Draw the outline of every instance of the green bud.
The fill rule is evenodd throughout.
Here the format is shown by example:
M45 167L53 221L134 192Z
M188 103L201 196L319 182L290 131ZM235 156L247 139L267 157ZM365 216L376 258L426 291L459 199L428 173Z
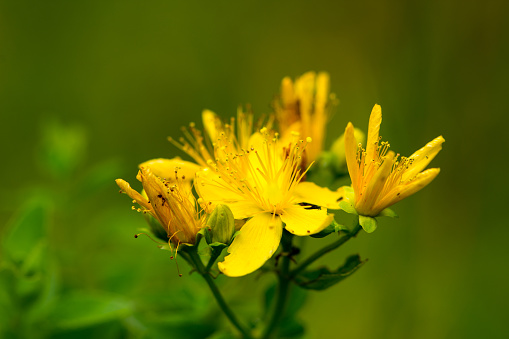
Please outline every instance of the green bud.
M335 155L334 162L335 170L338 172L347 172L346 160L345 151L344 137L344 133L339 137L338 137L329 150ZM358 144L359 143L365 143L365 134L360 129L354 128L354 136Z
M213 211L209 216L207 220L206 227L208 228L208 232L205 232L205 238L208 244L219 243L230 244L233 236L236 231L235 228L235 221L232 213L228 206L220 204L216 206L216 207Z
M330 186L333 182L336 176L335 169L335 156L332 152L328 151L323 151L318 157L313 165L307 174L307 181L311 181L320 186L326 187Z

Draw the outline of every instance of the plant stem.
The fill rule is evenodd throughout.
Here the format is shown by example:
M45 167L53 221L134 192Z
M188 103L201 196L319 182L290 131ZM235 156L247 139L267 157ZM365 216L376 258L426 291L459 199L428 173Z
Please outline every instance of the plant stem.
M243 338L249 339L252 338L250 333L239 321L233 312L227 304L214 281L206 269L201 260L201 259L196 251L190 251L190 256L199 274L204 278L208 285L218 304L224 313L230 321L235 328L242 334Z
M357 224L352 231L347 233L342 236L337 240L331 244L317 251L305 260L293 270L290 272L289 277L292 278L294 277L308 266L321 257L331 251L339 247L351 238L357 235L361 228L360 224Z
M278 272L278 285L275 305L272 311L270 321L265 330L262 338L266 339L276 334L279 325L283 317L288 298L289 287L291 280L289 275L290 259L289 255L283 255L282 258L281 268ZM293 235L283 230L282 242L283 254L290 254L292 247L292 241Z

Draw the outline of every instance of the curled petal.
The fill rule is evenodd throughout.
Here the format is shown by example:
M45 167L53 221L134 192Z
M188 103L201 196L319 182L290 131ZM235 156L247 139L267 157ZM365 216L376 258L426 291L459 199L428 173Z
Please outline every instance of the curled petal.
M177 158L167 159L161 158L149 160L139 165L139 168L145 167L150 169L153 174L161 178L171 180L175 178L175 171L178 167L178 175L180 179L184 176L186 181L189 181L195 178L195 173L200 170L200 166L194 163L180 159L181 158L175 157Z
M139 193L136 190L132 189L129 183L122 179L117 179L115 180L117 184L121 189L124 192L131 198L134 200L141 206L148 210L152 210L151 206L145 197L144 197Z
M441 135L430 142L410 156L409 159L413 161L411 165L405 172L402 177L402 181L406 181L413 178L419 173L426 168L426 167L442 148L442 143L446 141Z
M409 182L399 185L386 195L382 200L378 201L374 207L374 211L378 214L384 209L391 206L397 202L417 192L426 186L439 174L440 170L439 168L432 168L418 174L414 179Z

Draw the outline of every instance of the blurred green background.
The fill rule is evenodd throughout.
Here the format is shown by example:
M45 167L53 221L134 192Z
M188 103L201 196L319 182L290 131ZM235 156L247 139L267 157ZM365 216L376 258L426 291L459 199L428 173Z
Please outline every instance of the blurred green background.
M381 134L397 152L408 155L442 133L447 141L432 165L443 170L436 180L420 193L394 206L401 218L383 221L375 234L363 234L322 261L337 266L349 253L359 253L370 261L350 278L325 292L310 293L299 315L307 327L307 338L507 338L509 313L507 227L504 215L508 198L507 161L507 105L503 100L509 89L509 25L506 14L509 6L503 1L356 2L350 1L225 2L127 1L6 1L0 1L0 142L3 146L0 230L35 224L34 230L9 236L22 244L14 249L14 256L31 255L32 261L22 268L24 282L14 290L0 290L0 328L10 328L11 338L34 335L24 322L31 318L38 334L51 333L56 337L192 337L204 337L213 331L215 310L204 283L180 261L181 279L174 263L147 238L133 239L138 228L145 226L142 216L131 211L129 198L119 195L114 179L123 178L135 185L136 165L150 158L182 155L165 140L168 135L180 136L180 126L200 120L201 109L208 108L225 117L235 114L238 105L250 103L257 114L270 113L270 103L283 76L297 76L309 70L327 70L340 103L328 128L329 145L343 130L349 120L365 131L371 107L381 103L384 115ZM245 296L270 283L272 276L259 279L254 275L236 280L218 279L235 309L256 317L256 300ZM55 298L62 301L48 316L46 308ZM6 282L14 279L4 266L1 275ZM330 240L309 240L309 249ZM33 301L38 292L45 298ZM45 256L53 259L38 264Z

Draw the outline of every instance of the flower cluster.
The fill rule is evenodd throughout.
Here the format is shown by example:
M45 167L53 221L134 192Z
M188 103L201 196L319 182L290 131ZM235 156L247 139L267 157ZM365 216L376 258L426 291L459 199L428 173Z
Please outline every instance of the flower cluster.
M137 210L150 215L158 221L166 233L170 243L177 246L182 243L197 245L200 231L207 228L221 231L220 227L208 227L207 216L219 205L224 215L233 215L238 231L230 240L221 235L228 253L217 267L227 276L243 276L260 268L278 249L284 231L299 236L308 236L322 232L331 225L334 215L329 211L339 209L359 215L359 223L369 232L375 229L366 221L387 214L388 207L423 188L437 176L439 169L424 169L440 150L444 139L440 136L409 157L403 157L389 150L389 143L380 141L381 108L376 104L371 114L367 136L367 147L363 148L351 122L347 126L344 134L334 145L334 149L339 149L337 156L345 161L352 184L334 191L307 181L307 174L313 170L313 163L323 151L325 131L334 98L329 91L329 77L327 73L308 72L295 80L284 78L281 85L281 93L274 103L274 114L266 121L255 122L252 112L245 112L239 108L236 117L224 122L213 112L206 110L202 113L204 131L200 131L194 123L183 129L185 136L177 140L169 138L172 143L191 157L195 161L186 161L179 158L150 160L141 164L137 178L142 184L144 190L141 194L131 188L126 181L117 178L117 185L140 206ZM217 217L217 212L210 220L227 220Z

